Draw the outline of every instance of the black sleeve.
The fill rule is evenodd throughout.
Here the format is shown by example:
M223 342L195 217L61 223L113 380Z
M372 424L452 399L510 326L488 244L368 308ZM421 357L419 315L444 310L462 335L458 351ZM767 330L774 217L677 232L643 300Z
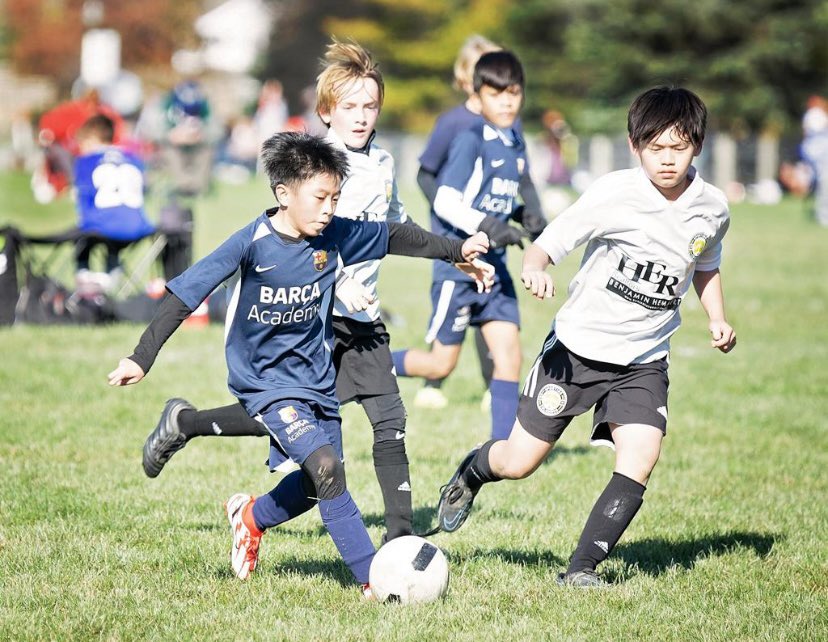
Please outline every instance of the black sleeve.
M523 201L526 212L545 221L537 191L527 171L521 178L519 185L519 193Z
M180 325L192 312L175 294L169 293L163 300L152 320L142 335L133 353L129 358L140 366L146 375L149 372L161 348L166 341Z
M396 223L388 223L389 235L388 254L439 259L443 259L453 263L466 262L462 255L462 247L463 241L448 238L431 233L416 225Z
M438 189L436 174L432 173L420 166L416 179L418 184L427 200L430 207L432 206Z

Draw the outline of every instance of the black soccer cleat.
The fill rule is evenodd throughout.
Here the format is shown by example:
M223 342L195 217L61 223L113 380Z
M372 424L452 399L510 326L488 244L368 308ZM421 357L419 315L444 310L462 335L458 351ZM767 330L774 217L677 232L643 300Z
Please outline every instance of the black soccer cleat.
M611 585L600 578L595 571L589 570L584 570L571 573L560 573L556 581L559 586L570 586L580 588L604 588Z
M143 468L146 475L151 478L157 477L172 456L186 445L187 438L180 430L178 424L178 416L182 410L197 410L187 401L180 398L174 398L167 401L157 425L147 438L143 448Z
M466 483L463 478L463 474L470 465L481 446L476 446L465 457L447 484L441 488L441 494L438 506L438 528L445 532L454 532L462 526L468 516L473 504L474 499L479 489L473 491Z

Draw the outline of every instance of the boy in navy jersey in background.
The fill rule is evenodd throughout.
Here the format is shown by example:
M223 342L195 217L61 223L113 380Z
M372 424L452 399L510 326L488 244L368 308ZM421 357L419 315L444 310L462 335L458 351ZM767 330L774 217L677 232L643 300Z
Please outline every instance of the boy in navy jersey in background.
M323 522L347 566L368 595L368 571L375 551L356 505L346 487L339 413L332 356L333 336L331 320L337 265L377 259L389 253L442 258L457 262L469 261L488 248L487 239L481 234L461 244L436 237L410 225L360 222L333 217L343 178L348 174L347 156L323 140L304 134L282 133L269 138L262 147L263 165L278 204L233 235L216 250L167 284L169 293L130 358L124 358L109 376L110 385L129 385L143 380L162 345L177 327L215 288L238 271L239 275L228 310L225 337L229 388L251 416L258 416L271 434L271 461L289 457L302 468L284 477L272 491L257 498L241 493L234 494L225 505L233 536L231 562L235 575L243 580L256 568L262 532L303 513L318 503ZM473 271L483 282L489 278L482 267Z
M520 181L528 171L524 142L514 127L523 99L524 73L518 58L509 51L494 51L481 56L474 69L474 90L480 101L482 118L476 125L458 135L440 172L431 215L432 231L456 239L467 238L479 230L487 233L493 248L486 257L495 267L496 280L490 294L478 293L472 282L450 268L435 262L431 292L433 311L426 340L432 343L431 351L407 350L392 353L397 375L441 379L447 376L457 364L467 327L480 327L494 363L491 384L492 438L506 438L513 424L518 402L518 380L521 363L519 336L519 316L516 293L506 266L506 245L521 243L524 232L508 224L515 212Z
M106 115L99 114L90 118L78 130L76 137L81 152L74 165L74 182L79 231L91 235L78 241L76 255L79 281L86 277L85 271L89 270L89 257L94 245L104 244L107 251L105 267L106 275L98 275L101 279L111 280L119 266L119 252L129 244L152 233L155 229L144 213L144 166L141 160L132 154L113 146L115 125Z
M592 184L579 200L555 219L525 253L521 280L538 300L553 296L555 286L546 270L582 244L587 244L580 268L539 355L526 378L514 427L508 440L491 440L468 454L441 494L438 516L440 527L449 532L457 530L464 522L483 483L528 477L539 467L573 418L594 407L592 443L615 448L614 474L592 509L566 571L558 577L561 584L592 588L606 583L596 574L596 566L607 558L643 503L644 488L659 457L667 423L669 337L680 327L679 305L692 283L708 316L712 347L727 354L736 344L736 335L726 319L719 269L723 238L729 226L728 202L720 190L704 182L691 164L704 142L707 111L699 97L684 88L657 87L642 94L632 103L628 117L629 144L642 167L609 173Z
M464 102L438 116L425 149L419 158L420 166L417 176L418 184L431 207L436 196L438 185L437 178L448 157L451 144L458 135L483 121L480 111L480 100L474 89L474 68L482 54L502 50L499 46L480 35L471 35L464 43L454 64L454 87L466 95ZM518 192L523 204L518 206L512 217L534 239L545 227L546 221L541 209L539 198L528 171L521 176ZM427 379L423 387L417 393L414 400L414 406L439 409L446 406L448 401L441 391L442 379ZM493 362L478 326L474 334L482 374L487 390L481 405L485 410L489 410L491 398L488 390L492 378ZM519 137L523 137L522 122L517 118L513 126Z

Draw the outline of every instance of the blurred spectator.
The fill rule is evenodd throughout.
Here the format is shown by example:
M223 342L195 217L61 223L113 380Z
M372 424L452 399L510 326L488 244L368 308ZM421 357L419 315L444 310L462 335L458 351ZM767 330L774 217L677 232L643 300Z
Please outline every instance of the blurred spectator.
M74 183L76 191L79 230L92 236L81 238L76 248L79 286L89 280L89 258L94 245L103 244L107 252L105 274L97 273L99 283L110 281L120 266L118 255L122 249L131 243L152 233L155 229L144 214L144 191L143 164L136 156L113 146L114 124L106 115L98 114L87 120L78 130L76 136L79 152L74 169Z
M785 188L795 195L805 197L814 194L815 198L814 204L816 220L823 225L828 225L828 100L820 96L813 96L809 99L802 121L803 139L799 149L801 161L796 163L781 163L779 180Z
M802 157L812 167L814 174L814 190L815 200L814 204L816 220L822 225L828 226L828 102L824 97L814 96L809 100L808 107L803 117L803 132L804 136L801 148Z
M213 137L211 127L209 102L199 82L192 77L176 84L163 100L162 107L165 119L165 132L162 141L162 162L173 184L172 190L174 195L189 196L196 196L208 190L213 160Z
M289 115L288 107L283 94L283 87L280 81L272 79L266 81L261 90L257 109L254 117L255 125L260 144L274 134L283 131Z
M565 161L563 147L565 139L571 136L570 129L561 112L553 110L548 110L543 114L542 122L546 136L546 142L549 153L550 168L545 182L551 185L569 185L571 178L570 173Z
M312 135L322 137L327 135L328 127L321 119L316 110L316 88L313 86L304 88L300 95L303 111L300 115L292 116L288 119L285 125L285 131L291 131L306 132Z
M114 143L119 144L123 134L123 121L119 114L101 101L97 90L92 89L78 99L62 103L42 115L39 122L38 142L44 153L44 164L36 170L32 178L32 187L36 201L47 204L57 195L64 191L73 180L73 164L79 150L75 135L78 129L92 116L102 114L112 120L114 127Z
M215 172L217 178L223 182L238 184L245 182L255 173L260 145L258 133L253 120L250 116L242 115L229 124L225 141L218 160Z

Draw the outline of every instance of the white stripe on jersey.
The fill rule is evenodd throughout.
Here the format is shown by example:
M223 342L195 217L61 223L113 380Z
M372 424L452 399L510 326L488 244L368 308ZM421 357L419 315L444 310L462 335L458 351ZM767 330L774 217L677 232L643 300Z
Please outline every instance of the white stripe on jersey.
M227 310L225 318L225 329L224 333L225 345L227 341L238 304L241 288L241 276L239 270L227 281L228 285L232 285L232 292L229 298Z
M259 239L270 235L270 231L267 225L263 223L260 223L255 232L251 242L254 242Z
M466 187L463 193L463 203L471 208L475 198L480 191L483 179L483 161L481 157L478 157L475 161L473 171L466 185Z
M433 319L425 338L426 343L432 343L435 339L438 331L445 320L452 294L455 288L455 281L444 281L443 283Z

